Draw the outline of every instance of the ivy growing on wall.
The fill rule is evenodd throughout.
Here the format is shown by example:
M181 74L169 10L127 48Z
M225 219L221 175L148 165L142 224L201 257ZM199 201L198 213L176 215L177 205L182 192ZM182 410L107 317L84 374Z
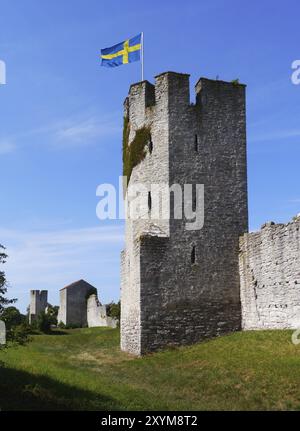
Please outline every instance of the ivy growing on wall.
M146 154L146 147L151 138L150 130L147 126L137 130L135 134L135 137L129 146L129 142L130 124L128 118L124 116L123 137L123 176L127 176L127 184L129 182L133 168L139 164L145 158Z

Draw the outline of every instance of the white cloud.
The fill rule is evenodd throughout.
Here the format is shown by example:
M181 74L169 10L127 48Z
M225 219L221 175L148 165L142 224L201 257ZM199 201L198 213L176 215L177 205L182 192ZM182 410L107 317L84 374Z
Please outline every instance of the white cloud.
M120 226L115 226L111 227L95 227L63 230L51 231L29 231L29 232L20 230L0 229L0 239L6 239L33 245L41 244L49 245L53 244L58 245L60 244L65 245L83 244L85 243L89 244L93 242L119 242L123 237L122 231Z
M81 146L90 145L101 138L111 136L118 132L119 128L116 119L112 116L104 116L102 117L92 117L78 121L74 120L68 121L56 125L54 131L54 142L59 145L63 144L65 146Z
M120 116L115 113L109 114L84 114L80 113L71 117L66 118L50 124L23 131L6 137L0 140L0 155L13 151L24 146L34 145L35 141L42 142L51 147L57 149L62 149L94 145L99 143L101 139L113 136L120 132Z
M123 229L122 225L62 230L43 231L0 229L0 242L6 246L9 257L5 266L5 271L10 284L9 295L16 297L20 300L18 306L24 311L28 303L29 289L44 289L49 290L50 302L58 304L58 297L59 289L78 279L84 278L100 290L101 298L106 302L119 297L119 255L123 242Z
M0 155L4 155L12 152L16 150L16 145L12 142L8 140L3 140L1 141L0 142Z
M286 89L290 86L290 81L285 77L273 81L269 80L263 83L258 83L255 87L254 85L250 86L247 92L247 102L250 109L257 108L261 108L262 106L269 105L273 103L273 97L275 93L277 98L286 96Z
M279 130L265 133L249 135L249 141L253 142L257 142L270 141L287 139L300 137L300 129L290 129L288 130Z

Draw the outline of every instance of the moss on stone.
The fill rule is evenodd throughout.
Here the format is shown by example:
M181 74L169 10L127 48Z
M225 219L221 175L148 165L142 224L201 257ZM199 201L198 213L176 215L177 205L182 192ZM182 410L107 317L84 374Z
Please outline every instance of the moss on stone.
M129 142L130 124L128 118L124 116L123 137L123 176L127 176L127 185L130 179L133 168L139 164L145 158L146 154L146 147L148 143L151 138L150 130L147 126L137 130L135 134L135 137L129 146Z
M231 83L236 86L237 86L241 83L239 83L239 79L238 78L233 80L232 79Z

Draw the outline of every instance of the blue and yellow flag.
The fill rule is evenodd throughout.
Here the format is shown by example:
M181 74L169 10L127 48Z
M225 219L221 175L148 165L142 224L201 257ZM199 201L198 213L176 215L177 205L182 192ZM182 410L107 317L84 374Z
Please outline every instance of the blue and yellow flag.
M139 35L113 46L109 48L101 49L102 66L110 67L114 67L140 60L141 46L141 33Z

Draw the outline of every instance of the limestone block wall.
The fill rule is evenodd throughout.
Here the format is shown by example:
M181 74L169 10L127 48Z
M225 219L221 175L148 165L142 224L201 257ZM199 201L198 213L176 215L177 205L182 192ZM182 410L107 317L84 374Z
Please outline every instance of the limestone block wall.
M291 222L287 224L266 223L260 231L243 235L240 240L240 269L241 289L242 323L243 329L275 329L296 328L300 327L300 235L299 231L300 225L300 217L298 216Z
M90 284L83 280L79 280L60 290L60 306L58 316L58 323L61 322L68 326L72 326L83 327L87 326L87 300L90 292L96 289Z
M233 83L200 79L196 86L196 104L190 104L189 85L189 75L167 72L156 77L155 86L144 82L132 86L125 106L132 130L145 124L150 127L153 143L153 153L147 152L145 159L133 169L130 184L141 183L146 184L157 183L178 184L183 188L185 184L203 184L205 188L204 219L204 229L188 231L186 227L186 219L178 220L173 217L172 201L170 201L170 219L126 221L125 249L122 254L121 317L121 348L135 354L142 354L172 344L180 345L195 342L205 338L240 329L241 321L239 266L239 236L248 231L246 141L245 98L245 86ZM191 258L192 250L196 251L194 263Z
M128 97L124 103L125 110L124 114L129 120L130 129L129 142L133 140L137 130L145 126L150 127L153 146L152 154L147 150L147 154L143 162L134 168L131 175L130 185L141 183L149 190L152 183L163 186L169 184L168 159L168 121L167 117L168 103L167 91L168 83L164 76L158 79L155 86L146 81L131 86ZM140 270L140 248L139 239L143 232L148 232L152 229L153 225L160 230L162 235L167 235L169 230L169 220L162 218L158 220L151 220L143 219L132 221L127 219L125 231L125 248L121 256L121 349L138 355L141 351L141 313ZM125 200L125 205L128 206L127 194Z
M80 288L67 288L67 325L75 325L79 327L83 327L87 326L87 295L89 291L89 286L85 286Z
M30 304L29 319L29 323L32 323L37 317L41 312L45 312L48 302L48 291L44 290L38 291L40 290L31 290L30 293Z
M6 344L6 326L5 322L4 322L0 320L0 346Z
M87 317L88 327L109 327L116 328L118 323L116 319L114 319L109 316L107 316L107 312L106 305L101 305L96 294L92 294L87 301Z
M57 319L58 323L62 322L65 326L67 323L67 290L65 289L61 289L59 293L60 299L60 304Z

